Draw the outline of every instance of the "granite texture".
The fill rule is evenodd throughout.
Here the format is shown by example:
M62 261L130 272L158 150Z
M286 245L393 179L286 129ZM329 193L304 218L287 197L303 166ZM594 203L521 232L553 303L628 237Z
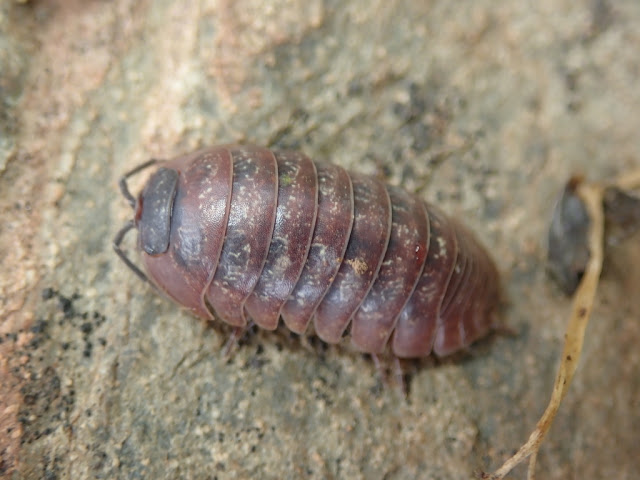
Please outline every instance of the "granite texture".
M216 479L276 478L459 479L496 467L524 441L547 403L560 354L569 301L545 274L545 238L554 199L574 171L599 180L640 166L640 55L640 5L637 1L547 0L538 1L274 0L131 1L36 1L0 3L0 476L15 479L155 478ZM229 330L208 326L158 297L118 261L111 248L112 236L132 214L116 187L119 175L150 157L166 158L209 144L243 142L302 149L308 154L403 186L464 220L493 252L503 276L508 301L502 318L516 335L497 335L452 359L411 365L408 399L382 384L372 361L363 356L288 335L286 331L250 334L228 362L221 354ZM640 278L640 249L636 239L608 249L605 271L577 376L539 457L539 479L639 478L637 443L640 427L640 306L636 300ZM145 178L132 181L136 192ZM512 478L527 477L522 467Z

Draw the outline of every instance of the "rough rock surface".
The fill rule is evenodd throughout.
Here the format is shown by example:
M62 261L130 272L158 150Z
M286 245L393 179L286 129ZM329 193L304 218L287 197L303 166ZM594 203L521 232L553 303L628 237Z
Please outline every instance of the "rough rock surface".
M497 466L525 440L546 404L556 369L570 303L545 274L545 237L554 200L568 176L577 171L597 180L640 166L640 56L640 3L634 0L459 1L367 0L273 0L132 1L34 1L0 3L0 476L17 479L154 478L217 479L274 478L460 479ZM508 300L503 320L518 333L512 337L498 335L475 346L469 354L443 361L427 360L412 370L408 401L382 385L372 362L365 357L289 337L286 332L251 334L228 363L220 354L229 331L205 325L158 297L119 262L110 248L113 235L131 214L115 185L120 174L149 157L168 157L209 144L241 141L303 149L306 153L403 185L464 219L493 251L503 274ZM639 478L637 441L640 428L640 305L636 300L640 278L640 250L636 241L610 249L580 369L539 458L539 478ZM523 468L513 478L526 478Z

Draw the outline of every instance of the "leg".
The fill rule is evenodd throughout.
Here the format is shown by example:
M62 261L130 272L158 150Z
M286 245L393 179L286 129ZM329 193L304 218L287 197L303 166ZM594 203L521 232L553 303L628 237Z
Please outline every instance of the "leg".
M240 327L234 327L231 334L225 343L223 350L223 358L228 360L231 356L231 355L237 347L239 342L248 330L249 330L255 325L253 321L249 321L246 326Z

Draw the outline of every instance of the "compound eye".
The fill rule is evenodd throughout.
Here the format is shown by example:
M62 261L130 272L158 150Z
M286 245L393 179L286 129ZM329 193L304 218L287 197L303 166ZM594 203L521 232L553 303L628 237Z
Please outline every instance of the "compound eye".
M168 251L169 243L172 211L178 183L178 171L160 167L150 178L141 194L140 203L141 212L138 224L141 246L148 255L156 255Z

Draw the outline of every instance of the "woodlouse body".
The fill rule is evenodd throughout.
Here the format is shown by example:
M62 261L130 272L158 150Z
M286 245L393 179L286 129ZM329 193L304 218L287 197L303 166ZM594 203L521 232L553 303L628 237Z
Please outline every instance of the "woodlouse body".
M151 176L136 201L128 192L125 179L146 166L137 168L125 176L120 185L135 210L135 218L117 234L114 244L117 252L141 277L146 278L121 251L120 244L128 229L139 228L138 243L146 276L165 294L201 318L218 318L235 327L246 327L248 316L262 328L275 329L281 317L290 330L302 334L312 322L316 334L327 343L338 343L350 326L351 341L362 351L380 354L388 345L396 356L407 358L449 354L472 343L490 330L499 298L499 277L493 262L475 237L457 222L400 188L385 185L372 177L349 173L337 165L315 163L302 153L270 150L261 147L231 145L206 149L168 161Z

